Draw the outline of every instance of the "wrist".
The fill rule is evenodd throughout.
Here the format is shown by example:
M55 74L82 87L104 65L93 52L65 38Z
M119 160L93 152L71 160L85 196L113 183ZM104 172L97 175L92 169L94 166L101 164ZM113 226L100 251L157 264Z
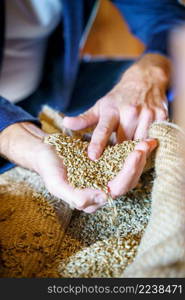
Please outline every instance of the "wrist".
M33 170L37 172L37 167L38 153L43 146L44 145L42 141L45 134L44 132L31 123L26 122L18 123L9 126L1 132L0 137L0 154L9 160L23 167Z
M151 80L152 78L154 82L164 85L166 88L168 87L170 83L171 73L171 65L170 60L166 57L162 55L158 54L147 54L143 56L136 64L147 76L151 76Z
M157 85L162 89L166 90L168 87L170 83L171 71L171 65L169 59L159 54L146 54L141 58L126 71L123 76L121 80L123 83L126 78L127 81L130 76L130 79L135 80L141 82L148 82L152 84Z

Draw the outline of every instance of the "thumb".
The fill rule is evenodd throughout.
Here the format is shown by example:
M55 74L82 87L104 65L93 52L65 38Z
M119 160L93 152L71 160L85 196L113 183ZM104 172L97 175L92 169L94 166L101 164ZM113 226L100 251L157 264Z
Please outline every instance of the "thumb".
M151 153L158 145L158 143L156 139L153 139L149 138L147 139L146 139L142 141L141 141L136 145L134 150L135 150L143 151L145 154L147 159Z
M79 130L84 129L90 127L94 125L98 122L98 116L95 112L95 111L94 107L84 113L79 115L80 116L74 117L65 117L63 120L63 125L67 128L71 129L72 130Z

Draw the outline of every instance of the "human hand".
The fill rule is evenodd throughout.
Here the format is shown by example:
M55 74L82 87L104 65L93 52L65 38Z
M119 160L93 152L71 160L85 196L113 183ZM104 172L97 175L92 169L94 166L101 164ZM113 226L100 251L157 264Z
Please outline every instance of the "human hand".
M88 148L88 155L90 159L95 160L99 158L103 151L112 133L116 132L116 142L120 143L124 140L135 139L147 139L148 129L153 121L164 121L168 116L166 94L166 90L169 83L169 61L163 56L155 54L146 54L143 58L128 69L123 75L120 81L109 93L99 100L98 100L96 104L82 115L75 117L65 117L63 122L64 126L73 130L80 130L92 126L96 126L93 132L90 144Z
M137 144L133 152L128 155L127 159L126 159L122 169L115 178L108 183L109 191L112 197L115 198L119 196L124 195L130 190L131 190L136 187L137 184L145 166L147 158L148 158L151 153L157 146L157 140L153 139L147 139Z
M9 126L0 133L0 151L1 155L21 166L37 172L42 178L48 191L55 196L63 200L73 207L79 210L82 210L88 213L93 213L100 207L106 203L107 197L105 193L99 190L91 189L75 189L68 183L66 170L61 159L56 154L51 146L43 143L43 138L48 135L32 124L24 122L26 123L19 123Z

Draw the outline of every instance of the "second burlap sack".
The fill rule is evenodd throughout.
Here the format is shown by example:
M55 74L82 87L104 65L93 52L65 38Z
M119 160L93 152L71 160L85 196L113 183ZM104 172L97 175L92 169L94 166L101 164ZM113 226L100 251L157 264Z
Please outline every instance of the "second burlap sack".
M124 277L185 277L185 196L184 192L185 184L185 136L181 129L172 123L163 122L152 126L149 132L150 137L158 138L159 142L159 146L156 153L155 162L155 170L156 176L152 191L152 211L149 223L144 234L138 249L138 253L134 261L126 270L123 274Z

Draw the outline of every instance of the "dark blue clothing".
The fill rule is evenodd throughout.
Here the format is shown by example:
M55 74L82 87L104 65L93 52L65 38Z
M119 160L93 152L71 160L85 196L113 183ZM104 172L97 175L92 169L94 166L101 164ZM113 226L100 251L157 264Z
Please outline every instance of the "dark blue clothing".
M84 111L92 106L96 101L107 93L115 84L119 79L123 72L132 64L133 60L101 60L103 61L89 62L81 61L79 68L76 81L72 95L72 100L65 112L68 115L76 115ZM46 96L48 101L52 100L52 92L43 83L35 93L23 101L19 102L19 106L29 111L32 116L37 116L39 111L41 107L45 102ZM14 166L14 165L10 163L3 159L0 159L0 173L2 173Z
M140 39L146 46L146 52L156 52L168 55L168 42L169 34L171 30L185 22L185 7L178 2L178 0L118 0L113 1L122 13L126 19L128 23L132 33Z
M71 96L72 100L67 107L64 112L69 116L76 115L81 113L91 107L98 99L102 97L113 88L113 87L118 81L124 71L132 64L133 60L122 60L118 59L114 60L108 60L100 59L102 60L90 61L86 61L84 60L80 63L74 88ZM44 82L35 93L26 99L19 102L19 106L34 116L37 116L40 111L43 104L43 99L45 99L44 103L52 101L53 94L51 90L50 91Z
M61 0L63 3L63 14L61 22L49 39L47 52L46 54L43 73L43 79L37 91L27 99L15 105L0 97L0 131L13 123L24 121L38 122L36 116L42 105L47 103L54 108L69 114L75 114L89 106L92 102L97 100L99 96L96 92L96 86L98 85L102 97L112 86L118 80L119 68L115 63L110 63L111 71L111 75L110 79L106 78L105 65L80 64L79 59L79 45L88 21L98 2L97 0ZM146 52L158 52L164 54L168 54L168 36L171 29L185 20L185 7L179 4L177 0L112 0L128 22L131 31L135 35L146 45ZM5 29L5 13L4 0L0 0L0 69L2 62L3 56ZM97 75L98 83L94 78L94 70L99 67L97 74L102 74L102 77ZM86 85L89 85L88 92L90 97L86 97ZM81 75L83 70L86 70L86 77ZM86 82L83 90L81 87L84 83L84 78L86 78Z
M63 17L60 25L52 36L48 45L48 52L46 56L44 75L43 77L52 90L52 101L47 101L51 106L62 111L66 110L72 100L72 94L79 66L79 43L88 20L91 14L92 9L97 2L96 0L61 0L63 3ZM179 4L177 0L112 0L126 19L132 32L145 43L148 52L156 52L167 53L167 41L169 31L176 25L182 23L185 19L185 7ZM26 120L31 121L36 121L33 117L25 112L18 109L18 105L11 104L0 98L0 130L13 123ZM5 17L4 0L0 0L0 62L1 60L4 42L4 27Z

